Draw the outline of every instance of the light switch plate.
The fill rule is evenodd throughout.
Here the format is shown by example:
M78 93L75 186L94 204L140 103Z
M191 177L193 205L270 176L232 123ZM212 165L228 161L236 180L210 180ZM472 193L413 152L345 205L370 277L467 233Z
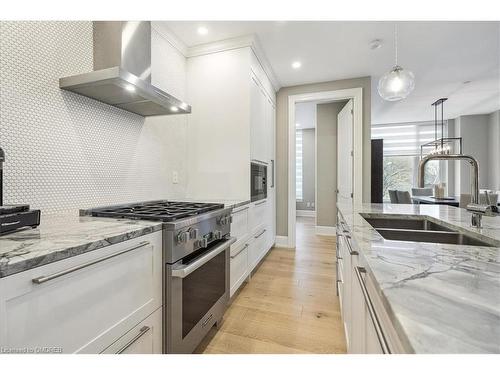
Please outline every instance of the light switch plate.
M178 173L177 171L173 171L172 180L173 184L178 184L179 182L179 178Z

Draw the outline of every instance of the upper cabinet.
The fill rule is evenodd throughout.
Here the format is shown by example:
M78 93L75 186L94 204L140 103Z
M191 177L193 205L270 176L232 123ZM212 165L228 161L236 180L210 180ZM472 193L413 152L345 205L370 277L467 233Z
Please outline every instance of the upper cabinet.
M250 161L254 159L270 165L274 155L274 113L275 91L250 46L187 58L187 99L194 109L188 119L188 197L200 199L250 199Z

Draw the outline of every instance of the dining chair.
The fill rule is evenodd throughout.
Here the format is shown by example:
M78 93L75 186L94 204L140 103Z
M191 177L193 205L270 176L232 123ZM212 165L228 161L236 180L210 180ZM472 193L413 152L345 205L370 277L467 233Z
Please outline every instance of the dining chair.
M407 191L399 191L398 189L397 194L397 199L399 204L412 204L412 200L409 192Z
M397 204L398 202L397 194L397 190L389 190L388 193L389 191L390 202L394 204Z
M432 196L433 194L433 189L431 188L412 188L412 196Z

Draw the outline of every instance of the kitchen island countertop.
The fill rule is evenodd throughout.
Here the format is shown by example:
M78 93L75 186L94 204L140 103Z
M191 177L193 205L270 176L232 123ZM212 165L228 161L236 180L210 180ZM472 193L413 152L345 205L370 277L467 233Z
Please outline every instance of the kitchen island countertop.
M465 210L443 205L365 204L354 207L338 203L338 208L350 229L353 243L367 264L367 268L377 282L376 286L394 326L403 344L409 352L422 353L500 353L500 217L483 217L483 229L477 229L470 226L471 214ZM486 247L386 240L362 217L360 214L382 217L395 214L410 217L425 215L432 221L446 224L453 229L478 237L487 236L494 247Z

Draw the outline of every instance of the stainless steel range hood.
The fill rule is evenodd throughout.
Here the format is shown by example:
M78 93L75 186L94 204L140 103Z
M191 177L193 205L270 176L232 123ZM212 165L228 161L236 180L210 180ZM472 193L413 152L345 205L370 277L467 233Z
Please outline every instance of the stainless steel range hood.
M94 21L93 26L93 67L94 71L69 77L59 78L59 88L86 96L122 109L144 116L148 116L191 113L191 106L159 89L151 84L151 23L147 21Z

